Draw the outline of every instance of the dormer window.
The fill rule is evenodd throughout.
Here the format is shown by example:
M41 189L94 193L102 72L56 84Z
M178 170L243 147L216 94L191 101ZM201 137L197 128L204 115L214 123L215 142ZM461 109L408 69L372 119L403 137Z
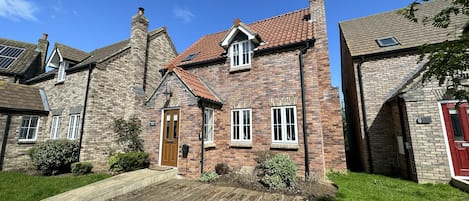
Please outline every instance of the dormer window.
M231 67L234 68L249 67L251 63L252 50L251 47L251 42L247 40L239 42L237 42L233 43L230 48L231 62Z
M57 82L61 82L65 81L66 74L65 70L67 69L69 65L67 61L66 63L65 61L60 63L58 71Z

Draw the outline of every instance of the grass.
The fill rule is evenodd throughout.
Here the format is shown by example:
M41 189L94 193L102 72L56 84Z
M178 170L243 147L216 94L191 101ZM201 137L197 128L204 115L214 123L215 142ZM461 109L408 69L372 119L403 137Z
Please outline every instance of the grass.
M111 176L107 174L91 174L80 176L65 175L59 176L33 176L17 172L0 172L0 201L34 201L43 199L63 192L89 184L109 177Z
M351 172L347 174L332 173L328 175L329 179L330 179L339 186L339 190L337 196L334 200L341 201L350 201L354 200L359 201L415 201L427 200L432 201L469 201L469 193L464 192L447 184L419 184L409 181L382 176L362 173L353 173Z

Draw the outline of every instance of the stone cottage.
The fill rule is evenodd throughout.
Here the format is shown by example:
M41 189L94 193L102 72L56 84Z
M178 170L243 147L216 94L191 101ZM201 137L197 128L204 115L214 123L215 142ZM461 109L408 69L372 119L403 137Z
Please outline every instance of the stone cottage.
M418 47L424 44L434 44L449 40L455 40L464 32L468 32L467 23L468 17L464 15L453 16L450 26L446 29L436 28L430 25L424 25L410 21L396 11L392 11L346 21L339 23L340 31L342 66L342 82L346 111L347 126L350 151L348 160L352 169L382 174L395 174L419 182L449 181L452 177L469 178L469 136L466 103L457 109L454 104L458 101L447 96L445 88L432 81L422 86L422 74L426 68L426 62L418 62ZM432 1L418 6L417 17L435 15L451 1Z
M36 113L31 113L25 105L16 105L29 115L15 116L9 121L2 112L0 128L6 137L2 141L2 157L4 169L14 169L23 167L29 159L26 152L34 143L51 139L74 139L80 141L80 161L91 161L97 169L105 168L109 154L116 149L115 144L115 135L110 127L114 118L126 118L142 115L141 106L150 92L154 91L161 78L159 70L166 63L177 55L175 48L164 27L148 31L149 20L144 16L144 11L142 7L132 19L130 38L88 53L59 43L56 44L49 59L45 61L42 53L47 51L47 46L43 52L41 44L44 40L48 44L46 36L40 41L36 51L31 44L32 53L26 51L18 60L1 72L13 71L4 80L21 83L25 86L2 83L2 86L11 85L19 89L8 89L19 94L29 93L28 91L20 92L24 88L30 91L36 91L34 97L35 103L42 103L41 98L45 99L45 106L37 105L33 108ZM40 75L27 78L26 73L21 74L13 72L15 65L27 66L30 62L37 62L32 64L31 70L22 70L31 74L40 70ZM17 101L14 97L4 96L7 91L1 90L0 103L4 101L8 102ZM0 47L20 47L19 45L4 43L0 40ZM44 64L54 69L45 73L43 68ZM12 110L13 106L6 105L6 110ZM30 59L22 57L35 53ZM11 121L8 127L4 123ZM29 134L23 136L24 131ZM5 107L0 104L0 108Z
M190 177L196 177L203 171L213 170L218 163L225 163L238 170L255 166L256 152L269 150L288 154L295 160L299 168L299 174L323 177L328 170L346 170L338 89L331 86L328 49L323 0L310 0L310 7L247 24L237 18L228 30L204 36L167 64L163 71L164 75L160 84L146 102L146 115L147 119L145 141L146 150L151 153L151 163L157 165L177 167L180 173Z

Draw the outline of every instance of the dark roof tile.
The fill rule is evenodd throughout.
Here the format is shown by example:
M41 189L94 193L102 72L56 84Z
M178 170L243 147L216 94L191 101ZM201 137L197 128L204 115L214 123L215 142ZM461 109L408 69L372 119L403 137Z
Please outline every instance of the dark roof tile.
M412 22L395 10L392 11L361 18L340 22L339 25L343 34L348 47L352 56L358 56L395 50L400 49L417 47L426 44L433 44L449 40L455 40L461 35L463 28L469 17L462 14L452 17L450 26L446 29L433 27L431 24L425 25L418 23ZM419 5L416 14L420 19L424 16L432 16L451 3L451 1L437 0L432 2ZM375 40L383 37L395 37L400 44L396 46L380 47Z
M40 93L39 88L32 86L19 84L0 81L0 110L4 109L9 110L35 111L45 111L44 105Z

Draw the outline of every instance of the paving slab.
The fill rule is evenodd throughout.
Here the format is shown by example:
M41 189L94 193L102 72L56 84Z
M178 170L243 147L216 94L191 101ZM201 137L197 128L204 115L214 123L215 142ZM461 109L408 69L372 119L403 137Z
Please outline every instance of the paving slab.
M264 201L296 201L305 200L305 197L301 196L293 196L276 193L259 192L241 188L221 186L217 186L203 183L194 180L180 179L171 179L164 182L157 183L124 195L118 196L109 201L125 201L129 200L134 201L183 201L187 200L194 201L230 201L235 200Z
M155 168L153 169L144 169L126 173L124 173L99 181L73 190L69 191L44 199L43 201L103 201L111 199L151 185L169 180L175 178L177 174L177 169L167 168Z

